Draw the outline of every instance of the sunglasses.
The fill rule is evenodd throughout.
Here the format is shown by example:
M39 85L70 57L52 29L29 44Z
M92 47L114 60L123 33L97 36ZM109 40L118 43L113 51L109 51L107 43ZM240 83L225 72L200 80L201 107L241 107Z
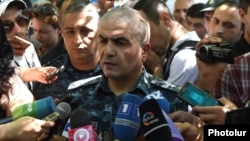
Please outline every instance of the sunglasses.
M4 21L2 22L5 30L6 34L8 34L12 32L15 26L15 23L19 25L21 27L27 27L30 23L30 18L23 15L18 16L15 20L16 21Z
M37 5L35 6L34 7L34 11L40 15L41 16L51 16L55 15L58 16L58 12L52 7L49 5Z

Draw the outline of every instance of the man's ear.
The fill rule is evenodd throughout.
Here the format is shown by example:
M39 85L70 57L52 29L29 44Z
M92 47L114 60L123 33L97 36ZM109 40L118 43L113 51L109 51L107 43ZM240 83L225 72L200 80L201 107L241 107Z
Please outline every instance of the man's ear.
M239 8L239 14L241 18L242 23L245 23L245 17L243 17L247 14L246 13L242 8Z
M160 12L160 19L163 24L167 27L169 27L170 22L171 18L170 20L170 15L166 12Z
M147 56L151 49L151 47L150 43L144 43L142 46L142 58L143 62L146 61Z

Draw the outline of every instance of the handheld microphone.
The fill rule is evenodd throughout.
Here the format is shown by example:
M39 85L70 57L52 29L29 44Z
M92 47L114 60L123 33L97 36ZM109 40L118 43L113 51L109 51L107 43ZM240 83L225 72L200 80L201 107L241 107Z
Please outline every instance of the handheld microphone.
M184 140L181 134L175 125L173 121L169 118L167 114L169 111L169 105L170 105L166 98L163 96L157 91L147 96L142 100L146 102L152 107L154 108L150 109L151 108L146 106L148 105L146 104L142 107L140 107L140 110L142 109L141 108L146 108L144 109L152 110L155 113L156 117L164 118L165 120L162 119L162 124L168 124L168 128L166 127L165 126L165 130L169 131L170 128L170 130L169 134L171 134L172 138L171 140L176 141L184 141ZM166 135L166 133L162 132L162 134ZM162 139L165 140L169 137L164 138ZM157 131L157 133L160 134L160 131ZM154 134L152 134L153 139L154 138ZM151 102L148 103L149 99ZM144 124L143 124L144 126L146 125ZM139 112L141 113L141 111ZM155 137L157 137L156 135ZM149 138L148 140L150 140ZM145 137L145 134L144 135Z
M35 118L42 119L48 115L54 112L56 108L56 106L53 97L49 96L48 97L38 100L35 101L31 103L29 103L16 107L13 112L11 117L8 117L0 120L0 124L2 124L10 122L15 120L21 117L27 116L31 116Z
M138 96L134 94L125 94L123 98L116 116L113 128L114 130L114 138L121 141L133 141L137 135L140 127L141 121L139 116L139 112L138 108L141 103L142 103L142 99Z
M71 111L71 107L68 103L64 102L60 102L62 103L59 103L56 107L55 113L54 111L53 113L49 115L44 118L43 119L43 120L50 121L55 121L59 119L62 120L64 120L70 115Z
M96 141L97 139L97 134L94 127L91 123L91 118L89 112L84 109L77 109L73 111L70 116L70 125L71 129L68 131L68 135L69 141Z
M170 128L172 136L172 140L175 141L182 141L184 140L181 134L170 117L166 114L169 113L169 109L170 105L168 101L159 91L156 91L146 96L143 100L144 101L151 99L153 99L157 100L158 105L154 105L157 106L162 110L162 114L163 114Z
M144 102L150 99L154 99L157 100L158 103L161 109L167 113L169 113L170 109L170 105L166 98L159 92L161 91L156 91L148 95L143 98L143 102Z
M159 107L158 102L154 99L149 99L141 104L139 107L140 117L142 121L142 127L141 125L142 132L146 141L151 141L156 139L159 141L172 141L172 136L169 125L168 125L166 120L160 108Z
M51 137L60 133L57 133L60 131L63 124L63 121L67 119L66 118L70 115L71 111L71 107L68 103L64 102L60 102L62 103L59 103L56 107L55 113L54 111L53 113L49 115L44 118L43 119L43 120L50 121L55 121L55 126L50 129L50 133L48 135L45 139L46 140L50 140ZM60 137L59 135L58 137Z

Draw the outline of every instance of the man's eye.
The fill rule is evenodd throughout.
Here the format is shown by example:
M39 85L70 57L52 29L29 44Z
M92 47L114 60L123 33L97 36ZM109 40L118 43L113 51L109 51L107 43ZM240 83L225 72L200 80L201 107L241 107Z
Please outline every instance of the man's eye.
M66 30L65 33L68 34L72 34L70 35L74 34L74 31L72 30Z
M228 29L231 29L235 27L233 24L229 23L225 24L224 23L224 27Z
M116 46L117 45L121 45L119 46L124 45L127 43L125 41L117 40L119 41L115 41Z
M107 42L107 40L103 39L99 39L98 42L102 44L106 44Z
M81 35L87 36L89 34L90 30L86 29L81 29L80 32Z

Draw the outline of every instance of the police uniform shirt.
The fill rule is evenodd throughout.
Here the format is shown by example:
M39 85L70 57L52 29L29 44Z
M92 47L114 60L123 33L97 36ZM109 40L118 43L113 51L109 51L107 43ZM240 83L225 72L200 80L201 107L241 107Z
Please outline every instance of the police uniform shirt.
M122 98L121 97L125 94L122 94L118 97L113 94L110 90L108 86L107 78L103 76L99 76L93 79L89 78L88 77L89 81L83 80L86 83L83 83L79 86L74 86L70 88L65 99L71 106L73 110L77 108L82 108L87 110L90 114L92 123L94 124L97 129L98 134L103 131L108 130L112 130L114 120ZM170 104L170 113L179 110L188 111L188 105L177 97L177 91L181 88L162 80L156 78L144 70L134 90L127 93L138 95L143 98L145 96L153 92L158 91L167 98Z
M72 65L69 60L69 56L67 55L62 55L45 65L48 66L53 66L58 68L64 65L65 67L64 71L58 75L58 79L53 82L54 83L48 84L43 84L38 82L34 83L34 92L33 92L36 99L40 99L49 96L53 96L54 98L58 98L60 101L65 96L68 86L70 83L75 81L91 77L102 74L102 71L99 64L93 70L87 71L82 71L75 69Z

